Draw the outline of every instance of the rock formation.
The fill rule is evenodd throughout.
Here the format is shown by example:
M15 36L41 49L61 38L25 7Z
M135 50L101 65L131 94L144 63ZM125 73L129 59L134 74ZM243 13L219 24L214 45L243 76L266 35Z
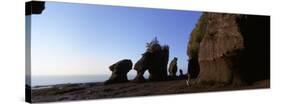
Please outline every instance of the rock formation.
M177 59L175 56L174 58L171 62L169 66L169 73L171 77L176 77L177 69Z
M149 43L147 43L147 48L146 52L142 55L142 57L137 63L134 68L138 73L139 74L135 77L134 81L138 81L138 80L142 81L143 79L143 75L146 70L148 70L149 74L149 80L152 81L157 81L166 80L168 75L167 74L167 66L169 58L169 48L167 45L161 46L158 41L156 37L154 40L153 40Z
M106 81L105 80L105 84L111 84L115 83L128 82L127 74L132 68L132 64L133 64L131 60L127 59L126 59L119 61L109 67L110 71L112 71L111 77Z
M190 41L188 47L188 54L190 58L189 63L189 67L188 72L191 77L197 76L197 72L200 72L197 78L199 83L207 82L231 84L252 83L252 82L264 79L269 79L270 69L270 47L269 43L270 31L270 16L245 15L233 14L209 13L203 13L192 33Z
M180 75L179 74L179 79L182 79L187 78L187 75L184 75L182 69L179 69Z
M141 59L136 62L134 66L134 70L138 71L137 72L137 73L136 77L132 80L135 82L144 82L145 81L145 77L144 79L143 75L148 68L147 67L147 66L145 62L145 57L142 57Z
M197 77L200 71L198 60L198 56L197 56L195 57L194 57L190 59L189 60L188 65L188 69L189 77L192 79L198 78Z
M198 56L200 43L204 37L207 26L207 19L206 14L202 14L202 15L196 25L196 28L194 28L191 34L190 39L188 44L187 53L189 57L188 68L188 73L190 78L192 79L197 78L198 75L200 71L198 60Z

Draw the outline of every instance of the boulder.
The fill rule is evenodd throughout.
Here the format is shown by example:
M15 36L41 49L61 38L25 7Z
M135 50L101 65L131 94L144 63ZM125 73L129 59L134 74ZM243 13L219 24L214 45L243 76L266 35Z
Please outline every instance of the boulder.
M111 77L106 81L105 80L105 84L110 84L117 83L128 82L127 74L132 68L132 64L133 64L131 60L127 59L126 59L119 61L109 67L110 71L112 71Z

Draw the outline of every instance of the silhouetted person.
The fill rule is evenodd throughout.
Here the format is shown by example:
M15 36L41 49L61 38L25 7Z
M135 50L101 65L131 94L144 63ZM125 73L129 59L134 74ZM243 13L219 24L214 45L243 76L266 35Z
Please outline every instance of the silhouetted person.
M191 86L190 81L191 77L190 74L187 74L187 78L188 77L186 81L186 83L187 87L190 87Z

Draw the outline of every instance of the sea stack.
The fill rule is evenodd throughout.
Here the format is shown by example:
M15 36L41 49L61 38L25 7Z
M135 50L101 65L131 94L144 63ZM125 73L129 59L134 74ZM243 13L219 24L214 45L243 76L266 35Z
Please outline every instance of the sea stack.
M199 83L209 82L216 83L233 84L252 83L256 81L265 79L269 79L270 69L270 44L269 40L270 36L270 16L243 15L237 14L212 13L203 13L196 26L192 32L190 40L188 46L188 54L190 58L189 63L189 74L197 78Z
M117 62L109 67L110 71L112 71L111 77L106 81L105 80L105 84L110 84L117 83L128 82L127 73L132 69L132 65L133 65L132 61L128 59L124 59L122 60L121 60Z

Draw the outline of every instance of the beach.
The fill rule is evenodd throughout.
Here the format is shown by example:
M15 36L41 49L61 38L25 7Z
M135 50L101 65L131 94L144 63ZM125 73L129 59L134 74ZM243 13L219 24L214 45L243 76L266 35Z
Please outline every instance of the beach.
M94 99L115 98L126 97L147 96L156 95L171 94L175 94L194 93L199 92L222 91L230 91L248 89L255 89L270 88L270 80L264 80L258 81L252 84L242 85L227 85L221 84L211 85L193 85L187 86L186 80L172 80L170 81L162 81L154 82L136 83L130 82L114 84L104 85L103 82L89 83L66 84L51 85L45 86L36 87L32 87L32 102L40 102L63 101L81 100Z

